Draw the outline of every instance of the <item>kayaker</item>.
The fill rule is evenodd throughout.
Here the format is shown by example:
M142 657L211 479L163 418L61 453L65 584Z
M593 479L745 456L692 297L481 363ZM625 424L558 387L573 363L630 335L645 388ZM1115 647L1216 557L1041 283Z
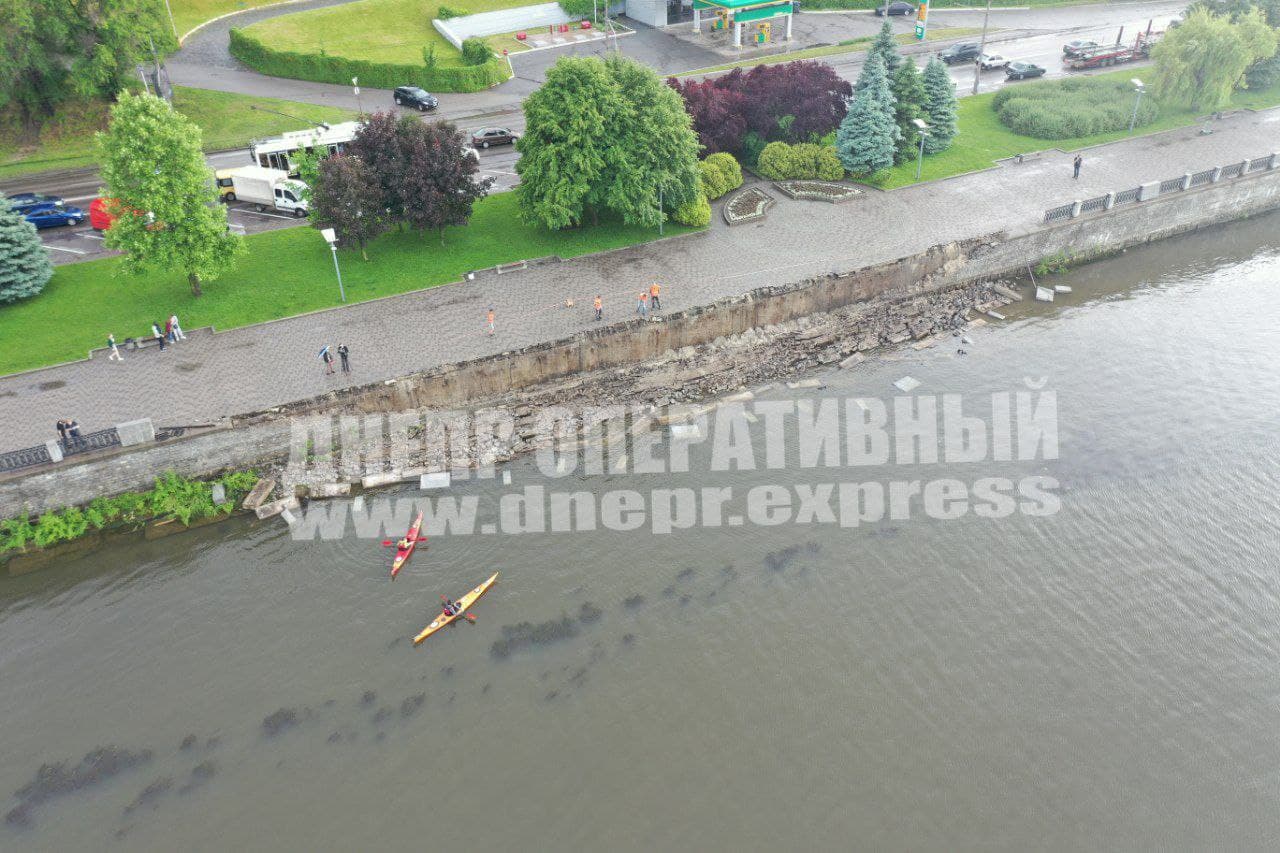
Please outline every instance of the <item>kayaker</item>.
M397 542L397 548L402 551L408 550L411 542L408 538L403 538Z

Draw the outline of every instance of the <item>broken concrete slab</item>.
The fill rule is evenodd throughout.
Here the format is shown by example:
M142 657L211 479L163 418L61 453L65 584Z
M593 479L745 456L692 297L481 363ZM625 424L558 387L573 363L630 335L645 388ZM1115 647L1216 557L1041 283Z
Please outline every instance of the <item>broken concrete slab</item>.
M446 471L441 471L421 474L419 481L419 488L424 490L447 488L451 485L451 474ZM509 472L505 472L507 477L509 477Z
M300 508L300 503L296 497L291 496L274 501L263 503L256 507L255 512L256 516L260 519L265 519L278 515L287 510L296 510Z
M854 353L838 363L841 369L849 369L866 361L866 358L860 353Z
M1067 294L1072 293L1072 287L1065 285L1054 285L1054 292L1061 294Z
M316 498L328 498L349 496L352 484L344 482L342 483L334 482L332 483L322 483L309 486L308 491L309 497Z
M362 477L361 482L363 488L368 489L391 485L400 482L402 478L401 472L397 471L369 474Z
M894 382L894 386L904 393L908 393L921 386L921 382L910 376L905 376Z
M277 484L275 478L260 478L242 503L242 507L247 510L257 510L271 493L275 488Z
M793 390L810 389L816 389L824 387L823 383L819 380L811 378L793 382L787 382L786 387Z

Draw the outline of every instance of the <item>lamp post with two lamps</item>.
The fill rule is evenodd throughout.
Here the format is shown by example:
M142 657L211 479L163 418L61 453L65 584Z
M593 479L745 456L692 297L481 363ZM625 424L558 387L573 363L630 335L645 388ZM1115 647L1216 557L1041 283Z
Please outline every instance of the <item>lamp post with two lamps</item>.
M1132 78L1130 82L1134 85L1136 94L1135 104L1129 128L1129 133L1132 133L1136 125L1136 120L1141 99L1145 91L1144 83L1138 78Z
M929 125L921 119L912 119L913 123L916 127L920 136L920 141L917 166L916 181L918 182L921 176L922 162L924 150L925 140L928 135Z
M321 234L323 238L329 245L331 249L340 292L341 301L345 304L345 291L343 286L337 253L337 239L335 230L332 228L326 228L321 230Z

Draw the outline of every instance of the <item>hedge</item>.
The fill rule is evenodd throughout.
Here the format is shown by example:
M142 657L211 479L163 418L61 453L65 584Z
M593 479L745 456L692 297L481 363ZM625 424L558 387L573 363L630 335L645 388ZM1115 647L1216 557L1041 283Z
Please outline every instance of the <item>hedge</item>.
M681 206L672 214L672 218L678 223L695 227L705 227L710 223L711 211L707 196L703 193L699 193L696 199Z
M758 160L756 171L760 176L770 180L802 179L839 180L844 177L844 170L833 148L811 143L803 143L792 145L782 142L773 142L766 145Z
M273 76L344 85L350 85L351 77L358 77L366 87L390 89L404 85L417 85L436 92L472 92L484 90L505 81L509 76L508 64L495 57L483 64L466 66L442 65L429 69L425 66L357 60L324 54L298 53L271 48L240 29L232 28L230 32L230 54L257 72Z
M1132 119L1136 96L1132 85L1127 82L1110 79L1082 77L1040 82L1003 89L995 95L992 105L1001 124L1018 134L1046 140L1071 139L1127 129ZM1137 114L1136 126L1140 127L1152 123L1158 116L1159 108L1153 97L1142 98Z
M716 199L728 192L741 186L743 181L741 168L731 154L721 152L709 156L698 164L703 186L709 199Z

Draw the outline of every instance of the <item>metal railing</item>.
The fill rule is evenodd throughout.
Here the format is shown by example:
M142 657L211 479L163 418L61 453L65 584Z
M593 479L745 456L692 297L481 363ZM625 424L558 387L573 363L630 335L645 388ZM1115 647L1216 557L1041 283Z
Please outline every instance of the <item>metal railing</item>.
M1189 182L1189 187L1194 187L1211 182L1214 175L1217 170L1216 168L1212 168L1193 173Z
M1046 211L1044 220L1046 223L1064 219L1071 218L1074 210L1074 202L1054 208Z
M1266 157L1262 157L1251 160L1247 171L1250 172L1258 171L1270 168L1274 165L1276 155L1272 154Z
M1106 208L1107 196L1102 196L1089 199L1081 203L1080 213L1086 213L1095 212Z
M1240 176L1243 172L1245 164L1242 162L1238 162L1222 167L1220 174L1220 179L1234 178Z
M1116 205L1135 202L1139 200L1141 195L1141 186L1127 190L1121 191L1116 194L1113 206Z
M1159 189L1159 193L1162 194L1182 190L1184 177L1179 177L1165 180L1160 182Z
M120 445L120 437L115 427L84 434L76 438L68 437L64 442L60 442L64 458L77 454L104 449ZM48 464L53 461L46 445L32 447L0 454L0 472L8 472L43 464Z

